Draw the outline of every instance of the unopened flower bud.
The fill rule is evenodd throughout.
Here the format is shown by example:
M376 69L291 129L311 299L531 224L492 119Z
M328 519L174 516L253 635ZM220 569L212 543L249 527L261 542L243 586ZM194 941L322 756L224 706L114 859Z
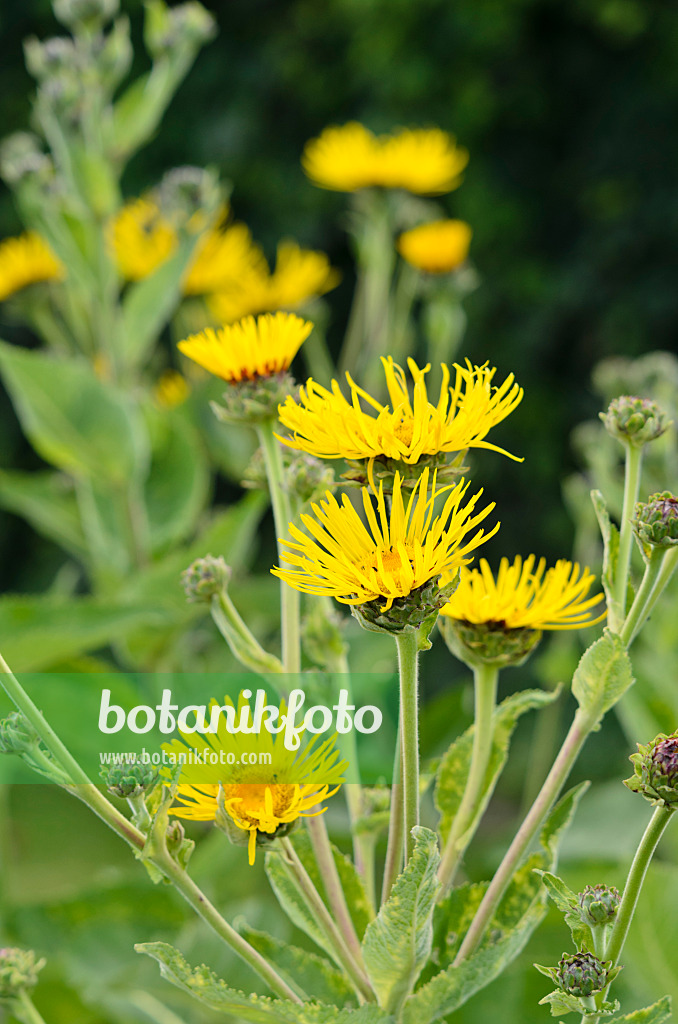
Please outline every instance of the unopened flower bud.
M285 480L288 491L296 496L302 504L318 500L334 485L334 470L323 461L303 452L296 451L284 446L282 451ZM254 454L247 467L241 484L246 488L268 490L268 483L265 464L261 447Z
M600 417L609 433L623 442L640 447L663 434L672 423L656 401L633 396L622 396L611 401L606 413L601 413Z
M14 947L0 948L0 999L11 999L19 996L21 992L34 988L38 980L38 972L44 967L46 960L38 959L32 950L25 950Z
M222 557L215 557L208 555L203 558L196 560L182 573L182 582L188 598L189 602L210 602L212 598L227 588L231 574L231 570Z
M660 733L653 742L644 746L639 744L637 753L631 755L630 759L634 765L634 775L623 783L631 790L640 793L653 804L672 808L678 806L678 732L669 736Z
M17 132L5 138L0 145L0 173L9 186L17 184L27 177L34 174L48 175L52 169L52 163L49 157L43 152L38 137L28 132Z
M204 230L210 218L217 208L222 198L217 177L212 170L190 166L182 166L166 173L157 188L157 202L163 216L177 228L184 228L192 234L197 234Z
M70 28L77 28L81 26L91 28L97 28L111 20L119 10L119 0L52 0L53 4L54 14L59 21Z
M666 491L652 494L646 503L637 503L635 510L634 529L641 543L646 546L656 546L667 548L678 545L678 498Z
M161 0L152 0L146 6L146 18L144 30L145 45L152 57L157 58L169 54L176 49L190 45L196 48L212 38L216 32L215 18L198 2L189 2L170 8Z
M562 990L577 997L588 997L604 989L608 981L608 970L609 964L604 964L592 954L587 952L580 952L572 955L564 954L559 963L556 978L557 982Z
M65 71L72 72L80 63L79 54L72 39L68 37L53 37L42 42L33 37L25 40L24 49L26 65L31 75L39 80L60 75Z
M151 766L134 761L130 761L124 764L102 767L101 775L109 791L123 799L137 797L151 789L158 778L158 771Z
M37 732L24 716L19 712L13 712L0 721L0 753L18 753L32 750L39 746L40 741Z
M616 888L599 884L595 886L587 886L578 896L578 902L582 921L592 927L612 922L616 916L621 899L619 892Z

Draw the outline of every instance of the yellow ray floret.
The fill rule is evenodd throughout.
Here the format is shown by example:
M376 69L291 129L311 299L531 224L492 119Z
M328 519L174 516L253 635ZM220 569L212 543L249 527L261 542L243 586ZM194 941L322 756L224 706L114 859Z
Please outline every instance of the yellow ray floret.
M449 274L463 264L467 258L472 234L472 228L464 221L450 219L429 222L402 233L397 241L397 249L408 263L429 274Z
M454 385L450 387L450 374L447 365L442 365L443 379L438 402L434 406L429 400L424 376L431 366L420 369L412 359L408 359L408 366L414 383L413 396L410 400L405 373L389 356L382 358L391 405L381 405L347 376L351 392L351 402L343 396L336 380L332 382L330 391L310 379L300 390L298 400L290 397L279 407L280 420L293 434L293 438L282 438L289 446L321 458L372 459L382 456L412 464L424 456L445 452L462 451L470 447L490 449L517 458L485 439L491 428L508 416L522 400L523 392L511 375L498 387L491 385L496 370L487 366L454 365L456 375ZM369 412L362 410L361 399L371 408Z
M146 196L126 203L113 219L109 228L109 241L115 262L122 277L126 280L137 281L148 277L174 253L178 244L178 236L171 224L163 217L157 204Z
M580 628L600 622L606 615L594 617L591 611L604 598L601 593L588 596L596 577L586 568L581 570L579 564L561 560L545 572L546 562L542 558L535 567L536 556L531 555L523 561L518 555L511 565L506 558L502 559L495 579L486 560L481 558L478 568L462 570L460 582L448 604L443 607L441 614L472 624L492 623L510 629L559 630Z
M0 243L0 302L30 285L51 280L62 280L65 276L65 270L48 245L37 233L30 231L17 237L9 238Z
M323 252L301 249L295 242L285 241L278 245L275 270L271 274L265 262L233 280L209 297L208 303L212 313L221 323L229 323L246 315L281 310L295 310L335 287L339 283L340 274L331 267L328 257Z
M311 537L290 523L291 541L283 541L288 549L280 557L293 568L275 568L271 571L293 587L305 593L333 597L341 603L358 605L380 598L385 599L384 611L388 610L396 598L403 597L442 574L451 573L468 561L470 553L495 533L498 525L486 535L481 527L466 543L465 539L492 511L494 503L473 514L482 490L462 504L469 486L463 480L453 488L436 489L436 475L432 481L432 493L428 494L429 470L426 469L405 505L402 492L402 478L396 472L390 514L387 510L382 484L377 495L377 510L375 514L370 492L363 487L362 497L367 527L345 494L340 505L329 490L324 500L312 507L314 515L302 514L301 519ZM444 492L449 492L439 515L434 518L434 499Z
M178 347L186 356L210 372L230 383L270 376L283 372L288 368L301 345L311 332L313 324L293 314L279 312L274 315L265 314L256 318L248 316L235 324L215 329L209 328L180 342Z
M261 249L253 242L250 231L245 224L235 223L226 227L219 226L207 230L198 241L192 262L184 278L183 285L184 295L204 295L236 285L242 278L255 274L267 273L265 257ZM241 315L255 311L247 309Z
M334 794L342 781L348 763L340 760L333 736L320 743L316 735L296 751L285 747L283 732L272 733L264 727L255 732L228 733L224 718L220 716L218 731L214 734L182 733L182 739L163 745L166 752L175 756L184 755L191 749L198 756L194 763L184 763L177 792L178 805L171 810L176 817L199 821L214 821L223 809L235 826L248 834L249 863L253 865L258 838L274 835L277 829L298 819L324 813L323 801ZM239 718L247 702L240 697L237 709ZM278 708L281 716L287 712L283 701ZM233 702L227 697L224 705L233 707ZM212 700L210 710L218 704Z
M391 134L376 136L356 121L326 128L319 137L309 141L304 150L302 165L307 176L318 186L334 190L351 192L370 187L399 188L418 194L442 194L455 189L460 183L460 176L469 159L467 151L457 146L453 136L437 128L400 129Z

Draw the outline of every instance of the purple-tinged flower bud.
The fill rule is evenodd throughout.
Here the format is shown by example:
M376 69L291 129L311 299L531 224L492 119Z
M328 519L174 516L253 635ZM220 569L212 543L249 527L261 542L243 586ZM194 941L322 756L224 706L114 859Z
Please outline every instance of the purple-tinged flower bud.
M556 978L562 990L578 997L587 997L602 990L606 987L608 979L608 965L604 964L592 954L587 952L581 952L571 955L564 954L559 963Z
M629 756L634 765L634 775L623 783L630 789L641 794L654 805L662 805L666 807L678 807L678 732L669 736L660 733L652 743L644 746L639 744L637 753Z
M231 574L231 570L222 557L215 557L208 555L203 558L195 560L182 574L182 582L188 598L189 602L210 602L212 598L227 588Z
M678 499L668 491L652 494L646 503L637 503L635 510L634 529L641 543L646 546L656 546L666 548L678 545Z
M621 899L619 892L616 888L599 884L594 886L586 886L584 890L578 894L578 902L582 921L592 927L612 922L616 916Z

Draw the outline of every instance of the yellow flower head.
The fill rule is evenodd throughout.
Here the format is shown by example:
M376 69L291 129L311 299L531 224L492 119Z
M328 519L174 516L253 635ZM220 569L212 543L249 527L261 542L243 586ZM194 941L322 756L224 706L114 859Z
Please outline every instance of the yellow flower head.
M295 310L338 285L340 274L332 268L326 255L322 252L302 249L293 241L284 241L278 245L275 270L271 275L265 262L246 272L210 297L208 304L215 318L224 323L229 323L246 315L281 310Z
M367 527L345 494L340 504L330 491L318 505L312 505L314 515L302 514L301 519L311 538L292 523L289 528L293 540L284 542L289 549L281 556L292 568L274 567L271 571L293 587L305 593L333 597L342 604L359 605L381 598L385 599L384 611L390 609L395 599L404 597L443 574L452 573L469 560L468 555L497 531L498 525L487 535L481 527L465 544L465 538L494 509L494 502L473 515L482 490L462 504L469 485L462 480L456 486L436 489L436 478L433 474L432 493L428 494L429 469L425 469L406 504L402 493L402 478L397 473L394 482L390 514L387 510L382 484L379 489L376 514L369 490L361 489ZM443 492L449 492L441 513L434 518L434 500Z
M109 230L109 240L115 261L121 275L125 280L138 281L148 277L175 252L178 242L177 233L170 223L163 217L157 204L149 198L138 198L125 204L112 220Z
M204 295L236 285L242 278L267 272L265 257L261 250L253 241L249 230L245 224L235 223L227 227L214 227L205 232L198 242L192 262L184 278L183 290L186 295ZM243 315L256 310L245 310L239 315Z
M457 147L453 136L437 128L419 129L400 129L389 135L376 136L359 123L351 122L343 126L326 128L318 138L310 140L305 147L302 162L305 173L318 186L332 190L352 192L367 187L399 188L418 194L441 194L454 190L460 183L460 175L469 160L467 150Z
M178 347L186 356L210 372L229 382L238 382L276 375L287 370L301 345L311 332L313 324L293 314L279 312L274 315L265 314L256 318L248 316L235 324L215 329L209 328L180 342Z
M62 280L65 276L65 269L46 243L37 233L30 231L17 237L9 238L0 243L0 301L4 301L13 294L32 284L53 280Z
M602 593L588 596L596 577L587 569L581 570L579 564L560 559L554 567L545 572L546 562L542 558L535 568L535 556L531 555L523 561L518 555L511 565L506 558L501 559L496 581L486 560L481 558L478 568L462 570L459 585L441 614L460 621L476 625L490 624L505 630L558 630L582 628L600 622L604 616L592 617L591 609L603 599Z
M190 393L190 387L185 377L180 373L172 369L166 369L157 381L153 391L156 401L161 408L170 409L176 408L186 401Z
M334 794L342 781L348 763L341 761L332 736L320 744L316 735L297 750L289 750L284 744L284 733L271 733L264 726L256 732L228 732L225 718L222 714L217 733L201 735L197 733L182 734L183 741L176 740L164 745L165 750L179 758L191 751L197 756L197 763L184 763L176 793L179 804L171 810L174 815L182 819L223 823L225 815L234 828L246 833L250 865L254 863L257 844L265 843L277 834L284 834L297 819L324 814L323 801ZM238 721L247 702L240 696L237 709ZM287 712L283 701L278 709L281 717ZM223 703L235 709L228 696ZM218 704L211 701L210 710Z
M280 438L290 446L321 458L341 458L356 460L384 457L413 465L423 457L439 453L458 452L472 447L490 449L516 458L485 439L491 428L508 416L522 400L523 392L511 375L498 387L491 385L496 370L487 366L455 365L455 385L450 386L450 374L447 365L442 364L443 378L437 406L430 403L424 378L431 366L420 369L412 359L408 359L408 366L414 382L413 399L409 396L405 372L389 357L382 358L391 405L381 405L347 376L351 392L351 402L344 398L335 379L331 392L309 379L304 387L300 388L298 401L290 396L279 409L281 423L294 433L292 439ZM361 408L360 398L372 409L367 413Z
M430 222L418 226L401 234L397 243L397 248L403 258L412 265L428 274L449 274L464 263L467 258L472 234L472 230L468 224L462 221L449 219Z

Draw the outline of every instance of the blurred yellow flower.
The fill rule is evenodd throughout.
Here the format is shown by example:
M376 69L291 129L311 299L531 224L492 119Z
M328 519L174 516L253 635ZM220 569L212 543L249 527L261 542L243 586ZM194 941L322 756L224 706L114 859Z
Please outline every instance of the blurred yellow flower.
M402 493L402 478L396 472L390 512L387 507L382 484L378 490L376 515L369 490L362 488L362 500L368 528L345 494L340 505L330 490L318 505L312 505L314 515L302 514L301 519L309 534L290 524L291 541L282 541L288 549L280 557L293 568L274 567L271 571L297 590L315 595L332 597L341 603L359 605L380 598L385 599L384 611L388 610L396 598L405 597L431 580L454 571L467 562L469 554L496 532L498 525L486 535L481 527L465 545L463 540L494 509L494 502L473 516L474 509L481 495L480 490L462 506L469 484L462 480L454 487L436 488L436 474L432 479L432 491L428 494L429 471L427 467L405 505ZM435 498L449 491L441 514L433 519Z
M240 280L267 273L266 261L262 251L254 242L247 226L241 223L235 223L229 226L214 227L205 232L198 242L192 262L183 280L183 292L188 295L205 295L229 287L237 287ZM263 310L243 310L242 315Z
M271 275L265 262L232 279L229 285L208 298L208 305L216 320L229 324L245 315L282 310L294 310L332 289L339 283L340 274L331 267L327 256L322 252L302 249L293 241L284 241L278 245L275 270Z
M109 229L109 240L115 261L124 280L139 281L149 276L175 252L178 242L177 233L169 222L163 217L157 204L149 198L142 197L132 200L124 205L112 220Z
M424 272L431 274L449 274L463 264L467 258L472 234L471 226L460 220L447 219L426 223L404 232L398 237L397 248L402 257L409 263Z
M374 459L382 456L413 465L425 456L445 452L458 452L470 448L485 448L499 452L519 461L515 456L485 440L491 428L508 416L522 400L523 390L515 382L512 374L498 387L491 385L496 368L454 364L456 375L454 386L449 387L450 369L442 364L443 379L437 406L430 403L424 378L431 366L420 369L412 358L407 361L414 384L413 401L409 396L405 372L390 356L382 359L391 405L382 405L346 376L352 393L350 402L343 396L336 380L332 380L330 391L310 379L300 388L298 400L289 396L279 410L280 422L294 434L292 438L281 437L289 446L321 458ZM361 398L372 408L370 412L362 411Z
M481 558L478 569L462 569L459 585L449 601L440 612L450 618L475 625L491 624L500 629L560 630L581 628L602 621L606 616L591 617L591 609L603 599L602 593L587 597L596 577L586 568L582 571L577 563L561 560L545 572L546 562L542 558L535 568L535 556L531 554L524 562L518 555L511 565L506 557L502 559L495 579L486 560Z
M237 323L216 329L209 328L180 342L178 347L182 353L210 372L229 382L237 382L276 375L288 368L301 345L313 328L313 324L293 314L279 312L274 315L266 314L257 317L247 316Z
M348 763L341 761L333 736L319 744L317 735L295 751L285 747L284 732L272 733L266 727L254 732L227 732L225 717L220 715L217 734L182 733L182 739L164 745L165 750L179 759L184 754L184 762L177 790L178 805L172 807L172 814L182 819L217 822L223 828L225 815L232 825L246 834L250 866L255 862L256 845L264 845L279 835L285 835L300 817L316 816L323 813L322 802L337 792ZM246 702L240 697L237 710L239 720ZM282 701L279 708L279 721L286 713L286 705ZM189 761L186 756L190 751L198 756ZM223 704L233 707L233 703L227 696ZM218 703L212 700L209 711Z
M172 369L167 369L160 377L156 383L153 392L156 401L162 408L169 409L176 408L185 402L190 393L190 386L182 374Z
M4 301L13 294L32 284L54 280L61 280L65 278L65 269L44 240L36 232L30 231L19 236L6 239L0 243L0 301Z
M370 187L399 188L418 194L443 194L459 187L461 173L468 162L468 151L457 146L453 136L437 128L396 129L392 134L376 136L356 121L344 125L328 127L320 135L306 144L302 158L302 168L315 185L328 189L351 192Z

